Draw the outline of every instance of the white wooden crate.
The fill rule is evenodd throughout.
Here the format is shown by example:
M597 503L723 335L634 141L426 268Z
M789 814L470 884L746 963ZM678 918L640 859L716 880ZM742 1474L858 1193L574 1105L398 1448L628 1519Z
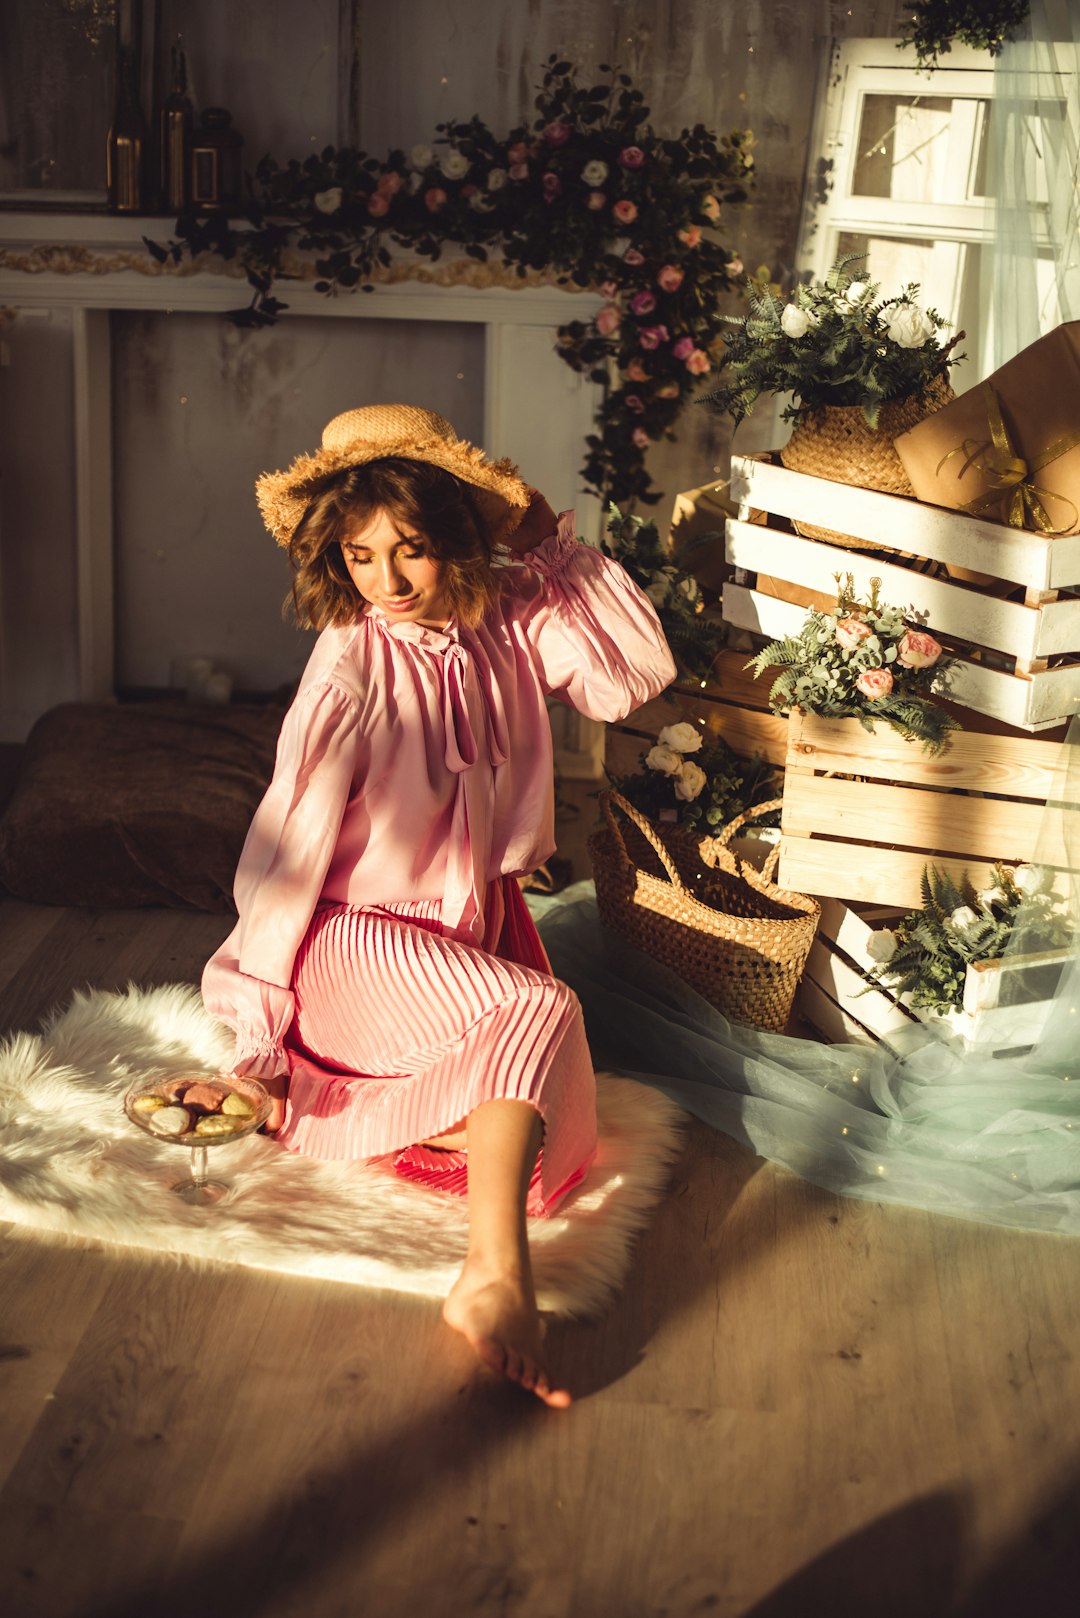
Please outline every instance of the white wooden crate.
M1000 1005L1001 986L1008 976L1056 968L1071 958L1067 950L981 962L968 968L962 1010L943 1014L912 1007L908 996L897 996L885 985L868 985L861 973L874 964L868 947L871 931L893 925L903 912L883 907L852 906L835 899L824 899L818 931L799 990L797 1010L830 1041L883 1044L895 1054L902 1054L921 1025L935 1026L959 1039L965 1049L1010 1050L1029 1046L1040 1036L1050 1001L1034 998L1020 1005Z
M755 589L757 574L835 596L837 573L852 573L856 592L865 593L873 576L881 579L884 600L925 617L932 631L960 645L961 660L949 679L947 696L958 704L1029 731L1055 728L1080 709L1080 601L1059 593L1080 586L1080 535L1055 539L904 499L792 472L762 457L734 457L731 488L739 503L739 517L727 521L726 557L735 570L735 580L723 589L723 617L732 625L772 638L799 630L807 609ZM761 511L852 535L920 558L980 572L1025 591L1024 601L1009 601L989 590L955 580L930 577L903 565L749 520ZM1046 668L1050 657L1070 658L1062 667ZM983 651L1008 668L976 660Z

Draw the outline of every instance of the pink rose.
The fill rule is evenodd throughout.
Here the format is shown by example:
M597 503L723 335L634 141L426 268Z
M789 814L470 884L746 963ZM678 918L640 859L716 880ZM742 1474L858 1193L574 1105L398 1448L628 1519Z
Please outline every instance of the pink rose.
M638 266L644 263L644 256L638 249L630 247L623 256L623 260L625 264L633 266Z
M720 217L721 210L719 201L714 195L708 194L702 200L700 205L702 215L712 223L716 223Z
M640 316L648 314L656 307L656 297L650 292L645 290L637 293L631 300L631 309L634 314Z
M384 216L388 213L390 205L389 198L385 195L377 192L370 195L367 200L367 207L370 214L376 217Z
M744 270L744 265L742 260L737 256L728 261L726 268L728 274L732 276L741 276Z
M942 653L942 646L928 633L908 630L897 644L897 660L906 667L914 669L928 668L938 661Z
M639 414L644 412L644 404L641 398L635 394L629 394L625 396L625 404L627 409L633 413Z
M392 197L401 189L403 183L402 176L396 171L388 171L381 176L377 185L377 192L382 195Z
M656 391L656 397L664 399L677 398L680 393L678 382L670 381L660 386Z
M678 232L678 237L688 248L695 248L700 244L702 233L700 226L694 225L683 229Z
M614 203L612 211L616 219L623 224L629 224L636 220L638 215L637 206L631 201L627 199L620 199Z
M635 446L643 450L649 445L651 441L647 432L642 427L637 427L633 429L632 440Z
M516 164L525 162L530 154L530 145L522 140L509 147L507 154L507 163Z
M620 165L628 169L639 169L645 161L645 155L642 149L635 145L622 149L619 158Z
M668 340L669 335L667 327L662 325L644 328L639 332L639 342L641 347L647 350L654 350Z
M561 181L556 173L549 170L544 173L542 180L543 189L546 201L551 202L558 196L562 188Z
M544 138L549 145L557 147L563 145L569 139L571 132L570 124L562 120L557 120L548 124L543 131Z
M618 328L621 323L621 311L615 306L609 304L599 310L594 319L594 323L600 334L606 337L611 336Z
M676 266L668 264L661 267L656 276L657 284L666 292L674 292L680 287L684 279L684 271Z
M840 646L847 650L854 650L866 639L870 637L873 632L869 624L856 617L850 616L838 621L835 632L835 637Z
M710 368L710 362L708 353L695 347L685 361L686 369L693 375L702 375L708 372Z
M447 194L442 188L432 187L425 191L424 200L429 211L435 212L440 210L447 203Z
M882 667L867 670L860 675L856 681L856 688L870 701L879 700L889 695L893 688L893 676L888 669Z
M597 190L589 191L587 199L587 206L589 210L598 211L605 207L607 199L605 193Z
M529 172L529 166L527 162L516 162L510 166L508 173L511 180L519 181L528 178Z
M627 379L637 382L643 382L647 380L648 374L644 367L639 359L635 358L630 361L624 373Z
M688 336L684 336L677 341L673 347L672 352L674 357L679 360L685 360L696 347L692 338Z

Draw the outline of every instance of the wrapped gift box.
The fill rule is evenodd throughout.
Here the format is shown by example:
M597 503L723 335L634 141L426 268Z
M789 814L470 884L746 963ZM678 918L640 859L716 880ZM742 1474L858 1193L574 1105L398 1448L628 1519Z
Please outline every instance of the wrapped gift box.
M919 500L967 512L974 516L1049 534L1080 533L1080 321L1065 323L1018 354L988 378L895 440L895 447Z

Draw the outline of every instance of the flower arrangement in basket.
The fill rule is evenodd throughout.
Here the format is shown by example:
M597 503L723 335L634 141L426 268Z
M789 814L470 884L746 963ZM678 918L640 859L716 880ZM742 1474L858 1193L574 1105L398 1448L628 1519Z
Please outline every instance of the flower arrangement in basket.
M687 720L661 728L654 744L641 754L639 772L622 776L608 775L612 787L651 820L701 835L712 834L736 816L779 795L780 773L759 755L749 760L740 757L719 737L708 737ZM779 824L774 811L771 823Z
M870 935L868 950L876 965L863 974L871 984L883 981L894 994L909 996L913 1007L944 1013L962 1008L968 965L1001 957L1008 946L1024 953L1058 949L1069 943L1074 931L1061 907L1063 896L1053 891L1054 871L1034 864L1010 868L995 864L993 886L977 892L968 880L958 883L932 866L923 871L922 884L923 908L905 915L893 929L879 929Z
M705 615L703 597L696 579L682 564L700 546L715 538L711 535L699 536L674 555L661 542L656 524L631 515L624 517L616 506L610 506L606 534L600 545L605 554L617 560L654 603L669 645L683 672L707 682L723 638L723 624Z
M795 706L823 717L855 717L870 732L878 719L892 726L907 740L920 742L927 753L941 753L949 731L958 728L958 721L929 696L941 686L955 662L929 632L909 625L900 609L880 602L880 578L871 578L869 597L863 602L854 595L853 575L843 578L837 574L838 600L831 613L811 608L799 634L771 642L746 665L758 678L768 667L781 667L769 693L770 708L783 714Z
M707 395L706 401L739 421L751 412L761 393L793 396L781 419L800 423L832 406L858 406L869 428L877 428L884 403L913 395L925 397L955 363L950 350L963 334L943 346L937 337L947 324L939 314L918 304L919 286L913 282L891 297L880 298L880 284L871 281L865 269L849 274L847 268L861 256L848 255L836 261L823 282L799 283L789 298L783 300L765 282L751 283L747 315L722 317L736 332L727 338L721 368L727 372L727 382Z

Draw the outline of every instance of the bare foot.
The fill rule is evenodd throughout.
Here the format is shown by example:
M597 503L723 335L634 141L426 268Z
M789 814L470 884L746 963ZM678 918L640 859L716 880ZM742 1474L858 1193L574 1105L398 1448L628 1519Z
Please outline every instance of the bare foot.
M287 1074L280 1074L263 1082L271 1101L271 1111L263 1127L264 1134L275 1134L280 1130L284 1122L285 1108L289 1079Z
M542 1351L542 1328L530 1286L514 1274L496 1274L468 1261L443 1305L443 1320L462 1334L483 1363L534 1394L552 1408L566 1408L572 1401L568 1390L551 1387Z

